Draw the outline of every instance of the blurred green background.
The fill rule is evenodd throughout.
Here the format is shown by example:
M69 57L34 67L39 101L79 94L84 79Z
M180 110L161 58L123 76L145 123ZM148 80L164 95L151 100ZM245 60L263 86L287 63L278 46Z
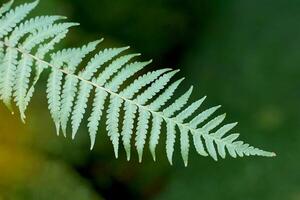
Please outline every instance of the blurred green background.
M239 121L239 126L235 130L241 133L241 138L251 144L278 153L276 158L230 158L216 162L209 158L204 158L191 151L189 165L186 169L182 163L177 145L174 166L169 166L165 154L163 143L159 143L158 162L153 162L147 150L143 163L139 164L135 155L131 162L126 162L124 150L118 160L114 159L112 147L103 127L99 132L95 149L90 152L87 129L83 125L75 140L56 136L54 126L47 108L45 92L45 76L39 85L28 112L26 125L22 124L17 115L12 116L2 104L0 110L0 200L35 199L39 200L132 199L201 199L212 200L216 199L233 200L300 200L300 89L300 55L299 51L300 37L300 0L254 0L250 1L234 0L223 1L219 0L155 0L149 1L131 0L41 0L34 14L58 14L68 16L69 20L82 23L79 27L73 28L62 47L79 46L86 42L104 37L105 41L101 47L130 45L133 51L142 53L143 60L154 58L153 68L171 67L181 69L181 75L186 77L182 91L192 85L196 88L193 98L208 96L204 108L220 104L223 105L221 112L228 112L227 122ZM16 0L16 4L24 2Z

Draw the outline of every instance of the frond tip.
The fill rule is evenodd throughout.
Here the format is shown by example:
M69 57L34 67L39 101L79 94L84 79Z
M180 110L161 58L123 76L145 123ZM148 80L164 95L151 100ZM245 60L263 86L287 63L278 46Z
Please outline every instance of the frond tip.
M125 52L130 47L110 48L96 52L94 57L90 59L85 67L80 66L88 55L95 52L102 39L90 43L81 47L71 48L55 51L55 44L59 43L66 35L70 27L78 24L74 23L61 22L66 18L59 16L41 16L25 20L25 18L36 5L38 1L21 5L15 9L11 9L13 0L0 7L0 99L11 109L11 101L15 101L20 113L21 119L25 121L25 112L33 94L35 85L44 69L51 68L47 86L48 107L55 124L57 135L61 131L66 137L68 125L72 131L72 138L74 139L85 116L88 117L88 128L91 144L90 148L93 149L101 118L105 119L107 133L113 145L115 157L119 154L120 140L123 145L127 156L127 160L130 160L133 143L137 151L139 163L142 161L145 145L149 145L149 149L154 160L156 160L156 148L161 137L162 130L166 130L166 139L165 143L167 159L172 165L176 140L180 141L180 151L185 166L187 166L190 147L194 146L198 154L212 157L215 161L219 158L225 158L227 154L232 157L253 155L270 157L275 156L275 153L264 151L237 140L239 133L228 134L238 123L232 123L221 125L225 119L226 115L212 116L221 106L216 106L202 111L198 111L205 100L206 96L194 102L190 102L193 86L180 96L175 98L175 92L184 79L172 80L178 71L167 68L146 73L142 72L152 61L141 62L136 60L141 54L129 54ZM51 60L45 60L48 56ZM90 114L86 110L91 110ZM101 116L106 114L106 118Z

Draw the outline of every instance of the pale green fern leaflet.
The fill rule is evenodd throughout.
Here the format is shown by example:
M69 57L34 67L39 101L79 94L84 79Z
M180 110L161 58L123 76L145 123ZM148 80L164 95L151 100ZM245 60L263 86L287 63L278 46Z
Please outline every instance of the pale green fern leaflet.
M24 4L12 9L13 0L0 7L0 98L8 108L12 110L11 101L15 102L20 112L21 120L25 121L25 112L34 92L34 88L42 72L47 68L51 69L47 85L48 108L55 123L57 135L61 130L66 137L66 130L70 123L72 131L72 138L75 138L76 134L85 115L88 115L88 129L91 141L91 150L94 146L101 118L106 120L107 133L113 145L115 156L118 157L120 142L123 143L128 160L130 159L132 143L134 144L140 162L142 158L143 152L148 139L149 148L154 160L156 159L155 152L163 129L166 137L165 145L167 157L171 165L176 140L180 141L180 150L185 165L187 165L190 146L194 146L197 152L203 156L210 156L216 160L220 157L225 158L227 152L231 157L256 155L261 156L274 156L274 153L261 150L243 142L236 140L240 134L226 134L237 125L234 123L219 125L225 120L225 114L209 119L221 106L213 107L201 112L197 111L206 97L189 104L193 86L178 98L174 98L174 94L183 79L173 82L171 80L178 71L163 69L142 74L143 69L151 63L151 61L143 62L135 61L139 54L128 54L124 53L129 47L105 49L95 54L84 67L80 65L91 52L96 51L97 46L102 40L95 41L78 48L72 48L55 51L55 44L59 43L66 35L70 27L77 25L76 23L63 22L64 17L58 16L41 16L25 20L26 16L34 9L38 2ZM91 113L86 112L92 98ZM49 56L50 60L46 60Z

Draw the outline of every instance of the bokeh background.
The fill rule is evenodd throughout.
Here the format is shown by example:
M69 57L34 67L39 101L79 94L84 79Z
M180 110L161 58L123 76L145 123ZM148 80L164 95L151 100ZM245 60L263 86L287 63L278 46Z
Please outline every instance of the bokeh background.
M42 0L34 14L58 14L68 16L69 20L78 22L82 25L72 29L62 47L79 46L86 42L105 37L102 47L131 45L132 51L141 52L143 60L154 59L152 68L172 67L181 69L180 75L186 77L182 91L192 85L196 88L193 98L207 95L206 108L219 104L223 105L221 112L228 112L227 122L239 121L239 126L235 130L241 133L241 139L259 147L276 152L278 156L274 158L248 158L228 159L215 162L211 159L198 156L192 149L188 168L184 167L177 147L174 166L169 166L165 154L163 143L159 145L157 163L153 162L148 151L145 155L143 163L139 164L135 155L131 162L126 162L124 150L118 160L114 159L112 147L103 127L100 131L95 149L90 152L87 129L83 125L75 140L56 136L54 126L47 108L45 92L45 76L41 81L28 111L26 124L22 124L17 115L13 115L1 104L0 109L0 199L7 200L37 199L43 200L128 199L201 199L212 200L216 199L233 200L300 200L300 89L300 55L299 51L300 39L300 0L254 0L250 1L236 0L155 0L149 1L131 0ZM25 1L16 0L16 5Z

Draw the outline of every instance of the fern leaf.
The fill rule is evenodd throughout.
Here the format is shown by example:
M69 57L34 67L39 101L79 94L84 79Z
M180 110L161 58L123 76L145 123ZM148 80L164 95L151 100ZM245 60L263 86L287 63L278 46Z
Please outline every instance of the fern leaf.
M65 83L63 86L62 96L61 103L60 115L59 118L62 131L64 136L66 136L66 132L68 120L72 110L73 102L76 96L78 79L75 79L77 78L71 76L67 76L65 82Z
M193 87L190 88L190 89L173 103L162 111L165 116L170 117L177 111L181 109L187 102L190 96L193 89Z
M36 83L43 70L48 67L47 62L46 64L43 60L46 55L51 51L53 50L55 45L61 41L65 37L69 30L68 29L58 34L48 42L46 44L40 45L35 56L40 59L37 59L35 64L36 70L36 75L34 78L34 83Z
M203 131L205 133L209 133L209 132L220 124L221 124L224 119L225 119L226 115L227 114L223 114L223 115L218 116L213 119L204 125L200 130L201 131Z
M82 61L85 57L85 56L95 50L96 46L102 41L100 40L96 40L98 41L91 42L86 45L85 45L80 48L75 48L70 50L68 54L69 54L69 58L67 63L66 64L66 69L71 73L75 73L75 71L78 67L78 66Z
M8 48L6 53L4 57L5 64L7 67L0 69L0 85L2 92L0 92L2 95L1 99L3 100L7 107L11 108L10 104L12 93L13 80L15 79L15 74L17 67L17 54L18 54L17 50L10 48ZM23 36L31 31L41 27L44 27L49 25L59 19L61 19L64 17L56 16L43 16L39 17L33 18L24 22L14 29L9 38L7 38L6 43L10 45L10 47L15 47ZM26 96L29 102L33 92L30 92L31 94ZM27 102L25 102L25 107L27 106Z
M120 95L121 95L129 99L132 99L134 95L140 91L143 87L151 83L164 73L170 70L171 69L161 69L163 70L159 70L152 72L148 72L148 73L141 76L132 83L126 88L122 91L121 91Z
M87 107L87 105L88 99L90 95L90 91L91 91L93 87L90 85L86 83L81 83L77 97L72 115L72 139L76 138L75 137L81 122L83 118L83 116Z
M51 65L56 66L58 67L54 69L53 67L48 80L47 89L48 107L50 111L50 113L54 121L56 128L57 135L59 135L60 127L60 118L61 98L61 90L63 77L63 73L58 69L62 68L63 64L68 61L71 57L71 49L66 49L59 51L51 55L52 58Z
M29 78L31 73L33 62L33 58L27 55L23 55L21 60L18 65L16 71L16 79L15 86L14 91L15 89L14 97L15 95L15 101L20 111L22 120L24 121L25 119L25 102L24 100L26 96L28 88L29 88ZM73 23L62 23L60 24L47 26L46 28L42 27L35 33L37 34L32 34L31 36L27 37L22 46L23 49L29 52L36 46L43 41L55 36L69 28L71 26L76 25Z
M198 127L198 125L205 121L210 116L222 106L216 106L214 107L213 107L202 112L190 121L189 126L194 129Z
M12 0L10 0L10 1L4 4L0 7L0 17L2 17L2 15L8 11L11 7L14 1Z
M38 29L45 28L51 25L58 20L63 19L65 19L65 17L59 16L41 16L33 18L32 18L22 23L14 29L14 30L11 34L7 42L11 45L9 46L16 46L21 38L28 33L31 33L38 30Z
M32 68L33 60L30 56L26 55L22 55L22 59L21 60L17 66L16 71L16 78L14 90L15 90L14 95L15 99L14 97L16 103L20 110L21 114L21 118L24 122L25 119L24 110L25 109L24 106L23 102L26 96L26 92L29 86L29 79L31 72Z
M165 74L158 79L153 83L141 94L136 98L136 102L137 102L142 105L143 105L149 100L156 94L161 90L164 88L164 87L170 80L178 71L172 71Z
M68 119L72 110L73 102L77 91L77 87L78 79L75 78L71 76L67 76L66 79L63 89L61 102L60 117L60 121L63 133L66 137L66 130ZM74 49L72 54L71 55L72 59L70 59L67 65L67 70L70 72L74 73L76 69L76 68L82 61L85 56L94 50L95 50L96 46L100 43L100 39L99 41L92 42L80 48Z
M173 83L161 94L148 106L151 110L156 111L158 111L161 107L165 105L165 104L173 95L175 91L180 84L184 79L183 78Z
M175 123L172 121L168 121L166 122L167 124L167 128L166 145L166 151L168 160L171 165L173 164L172 160L173 156L175 140L176 139L176 135L175 131L176 133L175 127L176 129Z
M117 75L113 77L111 81L104 86L114 92L117 92L124 81L125 81L132 76L137 72L139 71L144 67L150 63L152 61L147 62L136 62L128 65L120 71Z
M208 156L208 155L204 147L203 143L201 139L201 135L200 132L194 132L192 131L194 145L196 150L198 154L204 156Z
M162 118L157 115L153 115L152 123L152 127L150 135L149 146L150 151L152 155L154 161L156 161L156 155L155 150L159 140L160 130L161 132L161 127L163 120Z
M139 160L140 163L142 161L143 151L145 143L148 127L148 121L150 117L150 113L147 111L143 109L139 109L139 114L137 128L136 135L136 139L135 137L136 142L135 144L137 149Z
M107 112L106 121L106 128L114 150L115 156L118 157L120 136L126 152L127 160L131 158L131 142L135 133L134 138L139 160L141 163L147 138L149 131L149 149L154 160L156 160L156 150L160 137L162 129L166 127L166 152L168 160L172 165L175 141L179 138L181 155L185 166L187 166L190 147L193 145L198 153L203 156L209 156L216 160L220 157L225 158L227 152L231 157L256 155L270 157L276 154L261 150L241 141L237 140L239 134L228 134L238 123L232 123L221 125L225 118L225 114L209 119L221 106L216 106L200 112L197 111L206 97L192 103L188 103L192 92L192 87L178 98L174 97L175 91L183 80L183 78L176 81L171 80L178 71L173 71L169 68L141 74L142 69L151 62L129 61L141 54L122 54L129 47L115 48L108 48L98 52L88 63L86 67L80 66L87 54L91 53L102 40L92 42L79 48L70 48L56 51L50 55L51 61L47 61L48 54L56 49L53 47L65 37L70 27L78 24L74 23L56 22L65 18L60 16L42 16L25 19L32 9L37 5L38 1L21 5L11 10L12 1L0 6L0 98L9 108L13 97L19 108L21 119L25 121L25 111L33 95L35 86L42 72L47 68L52 68L47 83L47 91L48 106L58 134L61 128L66 136L67 123L71 120L72 130L72 139L76 135L88 106L89 99L92 98L91 112L88 118L88 127L91 143L91 150L94 146L103 112ZM124 118L121 122L120 114L124 110ZM105 103L109 96L108 108L105 108ZM190 141L190 134L193 142Z
M118 157L119 137L120 135L118 126L119 122L119 116L120 108L123 102L124 101L116 96L112 95L110 100L110 104L107 113L107 122L106 120L108 135L113 145L115 156L117 159Z
M104 64L112 59L125 50L129 48L130 47L125 47L121 48L112 48L101 51L96 55L95 55L93 59L90 60L87 66L83 71L81 74L82 77L86 79L90 79L96 73L98 69L100 69L103 65Z
M88 64L85 70L79 74L83 77L83 78L88 79L92 78L93 76L100 67L105 63L109 61L123 51L127 49L127 47L123 48L106 49L102 52L98 53ZM83 117L84 109L85 111L87 101L91 91L92 87L89 85L85 83L80 83L80 86L79 91L77 96L80 97L76 101L75 107L73 113L72 121L73 127L72 126L73 131L72 136L74 138L78 129L80 123ZM125 60L123 59L113 62L121 65L123 60L123 62L127 62L131 57L132 56L127 56ZM103 82L110 78L110 74L105 78L101 77ZM94 104L92 104L96 106L99 100L100 99L96 98ZM93 130L93 134L92 132L91 135L95 136L97 131ZM112 67L115 65L111 64L108 68ZM96 81L101 82L100 77L99 79L95 81L96 83ZM98 116L100 113L96 115L96 111L92 116L94 115ZM92 146L94 146L94 140L92 140ZM96 119L92 120L94 125ZM95 128L95 125L91 126ZM98 89L97 92L99 93ZM98 125L97 123L96 128ZM107 72L109 71L108 69Z
M72 138L74 138L81 122L82 121L83 115L87 106L88 97L89 97L92 86L86 83L81 83L78 94L78 98L76 102L72 117ZM115 61L109 66L106 69L101 75L99 79L97 81L99 85L109 79L112 74L116 71L118 70L117 67L119 68L120 67L133 57L136 55L128 55L130 56L125 56L120 58Z
M11 105L11 101L15 76L15 74L17 63L18 50L11 48L7 48L5 54L3 58L1 67L0 68L0 97L1 99L8 108L12 111Z
M134 124L134 120L137 109L137 107L133 104L127 102L126 101L124 106L125 112L124 121L121 134L122 136L123 145L125 149L127 158L128 162L129 161L131 156L131 145L130 143L133 132Z
M232 144L234 140L236 140L239 136L241 134L235 133L230 135L229 135L223 139L224 143L231 144ZM236 158L236 154L234 148L234 146L232 145L227 145L227 148L229 153L232 157Z
M237 125L237 123L230 123L232 124L227 124L218 129L216 132L211 134L213 137L218 138L222 138L223 136Z
M205 100L206 96L201 99L195 102L188 107L184 110L181 112L175 117L177 121L183 122L183 121L194 113L200 106L203 102Z
M190 148L189 141L189 130L187 128L183 127L179 127L180 131L180 143L181 153L184 163L185 166L189 165L188 164L189 146Z
M128 61L134 57L140 55L138 54L132 54L130 55L126 55L116 59L98 76L97 80L97 84L100 85L104 85L111 77L114 74L125 65Z
M60 118L59 113L60 115L61 99L61 82L63 78L63 73L57 69L56 68L52 68L52 70L48 79L47 89L48 107L51 115L54 121L56 127L56 131L57 135L59 135L60 123ZM53 63L55 66L59 66L57 62L57 65L54 61Z
M224 159L226 156L225 143L221 142L217 142L219 143L216 143L217 147L217 151L219 152L220 157Z
M209 154L213 159L217 161L218 160L216 151L214 145L214 141L212 137L209 137L209 135L205 133L201 135L204 137L202 138L204 138L207 149L207 150Z
M41 45L38 49L36 55L37 58L39 58L39 60L36 60L35 65L36 69L36 73L33 79L33 82L28 91L24 100L24 113L26 109L34 92L36 83L37 83L43 70L47 67L47 64L42 60L49 51L53 50L55 44L57 43L65 37L68 31L69 30L67 30L63 32L54 37L51 41L44 45Z
M107 93L105 91L98 89L97 88L96 93L94 100L92 112L88 120L89 121L88 126L90 135L91 143L91 147L90 147L92 150L95 144L95 140L98 128L99 122L101 118L102 114L102 109L103 111L105 101L107 97Z
M32 3L26 3L17 7L15 10L10 10L5 16L1 17L0 22L0 39L1 39L5 36L21 21L29 14L29 12L35 8L38 2L39 1L36 1ZM10 3L9 3L5 5L1 8L4 8L4 11L8 9L10 7Z

